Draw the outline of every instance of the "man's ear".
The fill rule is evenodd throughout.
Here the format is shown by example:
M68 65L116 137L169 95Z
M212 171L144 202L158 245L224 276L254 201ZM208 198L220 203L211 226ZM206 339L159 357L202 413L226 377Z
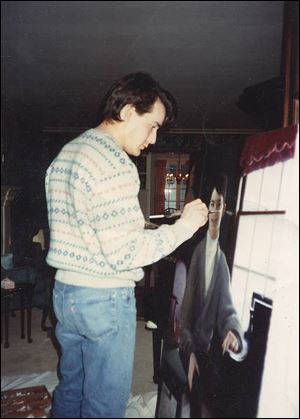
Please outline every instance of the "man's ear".
M131 104L127 104L121 109L120 113L120 117L122 121L128 121L134 112L136 112L135 109L135 107Z

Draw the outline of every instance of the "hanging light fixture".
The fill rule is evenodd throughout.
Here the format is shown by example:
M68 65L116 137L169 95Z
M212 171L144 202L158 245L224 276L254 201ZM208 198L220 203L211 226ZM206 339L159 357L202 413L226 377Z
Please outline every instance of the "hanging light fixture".
M184 173L181 166L180 154L179 152L178 157L177 172L176 176L176 180L177 184L180 184L182 180L185 184L187 180L189 176L189 174L188 173Z
M189 176L189 175L190 174L186 173L183 178L183 183L186 184L188 180Z
M166 175L166 181L168 185L174 184L175 178L175 177L173 173L169 173L169 171Z
M175 180L178 185L182 183L181 182L182 180L185 184L189 176L189 174L184 172L181 167L181 157L179 152L178 157L178 161L175 173L169 172L167 172L166 177L166 181L168 185L170 185L174 184Z

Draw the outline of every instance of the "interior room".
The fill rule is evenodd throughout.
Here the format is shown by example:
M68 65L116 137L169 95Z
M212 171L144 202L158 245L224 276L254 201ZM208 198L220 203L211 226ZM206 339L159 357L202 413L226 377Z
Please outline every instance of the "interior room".
M187 370L180 360L180 338L171 337L181 326L181 305L184 293L176 301L175 284L177 261L185 260L185 274L188 282L193 252L208 233L209 223L201 228L176 251L143 267L144 277L134 287L137 312L137 323L132 386L126 412L126 417L299 417L299 78L299 1L294 1L47 1L1 1L2 45L1 76L1 405L6 406L4 392L27 387L42 386L49 400L57 383L60 348L55 336L56 316L51 302L56 270L46 262L51 237L48 220L45 186L46 170L67 143L100 123L100 102L113 82L128 74L140 71L147 72L176 98L178 110L176 122L170 127L159 129L155 143L131 159L137 170L140 184L138 198L148 234L152 234L163 225L173 226L180 218L186 204L199 197L210 210L213 179L219 174L226 174L227 190L218 237L219 246L224 254L230 280L230 292L247 347L244 358L237 361L227 353L218 358L228 386L210 397L201 399L201 412L193 416ZM37 410L23 412L24 416L9 416L10 412L1 409L2 417L50 417L50 401ZM203 380L204 389L210 385Z

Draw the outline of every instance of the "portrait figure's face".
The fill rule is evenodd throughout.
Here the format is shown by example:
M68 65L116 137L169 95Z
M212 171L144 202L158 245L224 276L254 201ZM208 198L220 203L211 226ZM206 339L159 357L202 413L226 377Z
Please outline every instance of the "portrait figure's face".
M224 202L224 197L218 193L216 189L214 187L209 204L209 211L211 211L214 213L209 214L209 231L212 238L217 238L215 237L219 234L221 222L225 209L226 206Z

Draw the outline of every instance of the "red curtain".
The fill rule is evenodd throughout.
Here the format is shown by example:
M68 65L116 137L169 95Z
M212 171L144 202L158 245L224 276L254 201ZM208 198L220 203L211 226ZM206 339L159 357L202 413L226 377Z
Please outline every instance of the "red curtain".
M240 160L240 164L243 176L248 174L255 170L274 165L276 163L284 161L293 157L295 152L296 139L297 135L298 125L293 125L291 126L257 134L246 139Z
M165 188L166 168L167 160L156 160L155 165L155 192L154 213L157 214L163 214L165 209Z

